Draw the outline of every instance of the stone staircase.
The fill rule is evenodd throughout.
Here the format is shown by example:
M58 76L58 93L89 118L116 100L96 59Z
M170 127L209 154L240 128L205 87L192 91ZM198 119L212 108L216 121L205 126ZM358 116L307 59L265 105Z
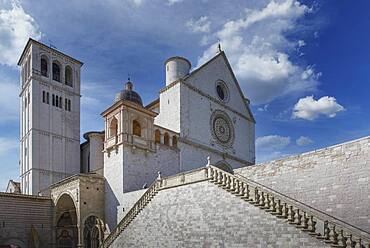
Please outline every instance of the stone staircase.
M281 219L301 230L311 236L314 237L332 247L353 248L370 248L370 233L355 227L323 212L271 189L265 186L237 174L233 175L217 168L209 164L207 167L165 178L155 181L129 211L116 227L105 240L102 247L109 247L114 241L130 223L151 200L155 196L158 191L187 184L203 181L208 181L251 204Z

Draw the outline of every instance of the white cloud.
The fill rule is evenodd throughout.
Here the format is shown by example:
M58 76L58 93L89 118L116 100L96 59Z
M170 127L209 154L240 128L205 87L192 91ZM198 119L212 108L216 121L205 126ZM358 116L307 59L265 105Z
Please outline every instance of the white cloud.
M307 69L293 62L290 57L290 52L296 51L297 42L289 40L286 36L287 31L299 29L296 24L297 20L305 16L311 10L306 5L302 4L295 0L285 0L281 2L271 0L264 8L255 10L247 10L244 18L229 21L224 24L221 30L209 36L209 39L213 38L213 43L203 54L198 60L198 66L205 62L216 54L218 41L220 42L228 57L246 95L251 99L253 104L267 103L279 97L295 93L300 93L315 90L318 82L317 81L318 74L310 67L310 73L304 73Z
M317 118L321 115L327 116L327 117L331 118L335 117L337 113L345 110L345 108L336 102L336 100L334 97L324 96L317 100L314 99L313 96L306 96L306 97L299 99L295 105L293 109L292 118L299 118L307 120L313 120Z
M299 46L297 47L302 47L306 45L306 44L304 40L298 40L297 44Z
M19 92L19 88L17 85L10 83L0 82L0 107L1 105L0 112L0 123L5 122L11 121L15 121L19 119L19 98L18 94Z
M19 143L18 143L17 139L13 139L2 137L0 137L0 155L4 155L18 148Z
M174 5L174 4L182 2L184 0L168 0L168 5Z
M276 151L284 149L285 147L289 145L291 141L290 137L286 137L277 135L270 135L266 136L258 137L256 140L256 149Z
M299 146L305 146L313 143L313 140L310 138L305 136L301 136L296 140L296 144Z
M186 25L192 32L197 33L206 33L210 32L210 28L211 22L209 21L207 16L203 16L201 17L195 21L192 19L187 22Z
M41 38L41 34L35 21L31 16L26 13L18 1L12 0L10 9L0 8L0 64L3 64L11 66L15 66L26 43L29 37L31 37L37 40Z

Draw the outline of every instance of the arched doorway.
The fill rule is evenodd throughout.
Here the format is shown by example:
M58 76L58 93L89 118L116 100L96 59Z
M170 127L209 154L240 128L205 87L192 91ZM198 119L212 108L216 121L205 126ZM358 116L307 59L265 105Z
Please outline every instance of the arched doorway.
M231 166L225 161L219 161L219 162L215 164L215 168L216 167L227 172L231 174L234 174L234 172Z
M99 220L96 216L90 216L85 220L84 227L84 247L87 248L98 248L101 244L103 240L103 222Z
M72 248L76 247L78 234L76 209L72 198L67 194L63 194L59 199L56 206L56 213L57 221L56 230L57 248Z

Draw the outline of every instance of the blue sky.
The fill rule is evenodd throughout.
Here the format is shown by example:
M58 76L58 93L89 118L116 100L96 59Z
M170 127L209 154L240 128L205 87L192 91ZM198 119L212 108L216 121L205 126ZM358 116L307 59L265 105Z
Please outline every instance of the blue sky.
M0 190L4 189L9 178L18 179L18 143L19 135L18 114L19 70L16 63L29 36L48 44L52 44L62 51L84 62L82 71L81 134L90 130L102 130L103 124L100 113L112 103L115 93L121 89L129 73L145 104L156 98L160 88L164 87L164 75L163 62L170 56L179 55L188 58L192 63L194 68L214 55L218 41L228 57L245 94L252 102L252 108L257 122L256 133L257 161L264 161L319 148L368 135L370 131L369 101L370 33L369 1L347 1L249 0L235 1L187 0L149 0L93 1L72 1L62 4L58 1L22 1L0 0L0 116L0 159L1 163Z

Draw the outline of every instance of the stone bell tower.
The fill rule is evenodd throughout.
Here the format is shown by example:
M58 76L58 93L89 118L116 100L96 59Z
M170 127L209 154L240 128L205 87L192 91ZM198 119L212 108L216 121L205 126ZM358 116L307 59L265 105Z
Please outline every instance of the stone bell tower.
M20 108L20 177L22 194L41 194L45 195L49 194L49 186L54 183L66 177L80 172L80 74L81 62L59 51L30 38L17 64L21 67Z

